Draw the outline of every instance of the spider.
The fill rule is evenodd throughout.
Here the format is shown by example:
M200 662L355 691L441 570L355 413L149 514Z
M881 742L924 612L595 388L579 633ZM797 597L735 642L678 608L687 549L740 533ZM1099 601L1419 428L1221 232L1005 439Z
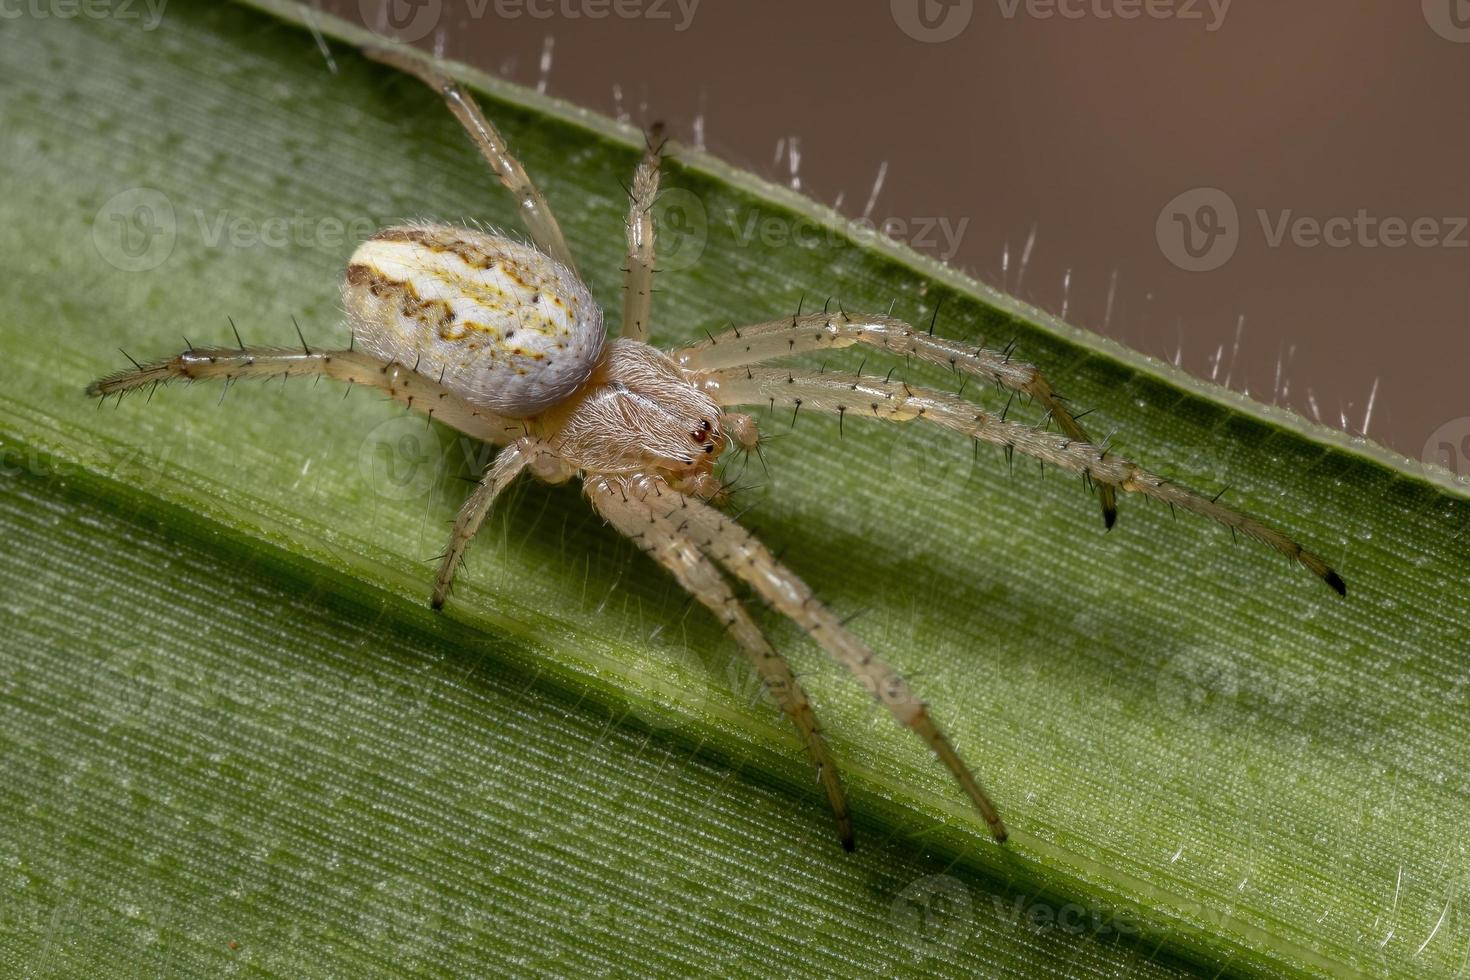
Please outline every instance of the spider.
M852 851L854 832L840 777L804 689L733 591L732 579L743 583L855 675L900 724L914 731L950 771L1000 843L1008 832L989 796L903 678L853 633L768 548L721 510L728 493L714 469L726 449L756 450L761 439L755 418L736 409L757 404L899 422L922 420L1081 475L1098 489L1106 527L1116 520L1116 491L1137 493L1217 521L1296 560L1344 596L1346 585L1325 561L1279 530L1097 447L1036 368L997 351L947 340L888 315L811 312L738 328L668 352L647 344L655 264L652 207L659 189L662 142L652 132L631 184L621 336L607 338L602 311L578 276L572 254L545 199L470 94L427 63L396 51L373 49L368 56L419 78L439 93L501 182L515 197L534 246L487 232L439 223L387 227L362 244L350 259L342 288L353 339L348 348L202 347L99 379L86 392L100 398L170 381L285 376L322 376L373 388L499 450L458 513L433 586L431 606L442 609L463 556L497 497L523 470L550 484L579 477L591 506L611 526L637 544L722 622L799 735L835 817L838 841ZM859 344L951 368L1037 401L1060 432L1009 420L959 396L871 376L770 368L774 358Z

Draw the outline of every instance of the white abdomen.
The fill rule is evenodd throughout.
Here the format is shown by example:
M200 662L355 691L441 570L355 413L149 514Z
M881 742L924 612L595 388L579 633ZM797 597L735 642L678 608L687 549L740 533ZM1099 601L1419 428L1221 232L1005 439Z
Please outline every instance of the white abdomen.
M342 290L357 345L382 359L410 367L492 412L513 417L533 416L564 399L584 383L596 365L606 339L602 313L584 284L569 269L530 246L478 231L446 225L391 226L362 244L351 258Z

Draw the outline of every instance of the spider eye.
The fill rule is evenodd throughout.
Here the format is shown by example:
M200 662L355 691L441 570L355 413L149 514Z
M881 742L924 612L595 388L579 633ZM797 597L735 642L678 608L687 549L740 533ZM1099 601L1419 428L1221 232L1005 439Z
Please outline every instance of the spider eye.
M712 423L706 419L701 419L698 428L689 434L695 442L703 442L712 430Z

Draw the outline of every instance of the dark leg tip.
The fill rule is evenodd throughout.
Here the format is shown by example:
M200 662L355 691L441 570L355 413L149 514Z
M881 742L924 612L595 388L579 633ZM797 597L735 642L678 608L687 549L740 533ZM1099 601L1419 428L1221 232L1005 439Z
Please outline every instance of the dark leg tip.
M1345 597L1347 593L1347 588L1343 579L1334 571L1328 570L1323 577L1325 582L1336 592L1341 596Z
M1117 519L1117 512L1116 508L1110 507L1105 507L1103 511L1105 530L1111 530L1114 526Z
M840 842L845 852L850 853L855 852L855 842L854 837L850 834L846 834L840 837Z

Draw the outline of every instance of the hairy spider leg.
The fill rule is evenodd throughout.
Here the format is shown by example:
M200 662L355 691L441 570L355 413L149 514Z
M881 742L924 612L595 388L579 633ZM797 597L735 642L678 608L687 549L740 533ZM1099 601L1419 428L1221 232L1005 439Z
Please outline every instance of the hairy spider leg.
M422 412L482 441L504 445L523 433L524 423L485 411L432 380L401 364L388 364L355 350L313 350L304 345L300 348L260 347L193 347L177 355L115 373L88 385L86 394L102 398L180 380L219 380L227 383L242 379L281 377L325 377L381 390L398 403Z
M1102 452L1091 444L1040 428L999 418L957 396L879 378L830 373L806 374L768 369L732 368L708 373L704 381L706 389L723 406L766 404L843 415L847 413L897 422L922 419L979 440L1006 447L1071 472L1082 474L1099 484L1150 497L1213 520L1274 549L1310 570L1341 596L1347 593L1343 579L1321 558L1284 533L1251 516L1225 506L1215 499L1152 474L1130 460Z
M649 334L655 264L655 233L652 209L658 194L664 138L661 125L656 124L647 134L645 152L635 171L629 194L630 208L626 226L627 248L624 272L625 276L624 314L621 337L646 342Z
M500 492L514 480L539 452L540 441L529 437L523 437L500 451L486 469L475 489L466 499L456 517L448 546L441 560L430 603L435 610L442 608L450 592L454 578L469 543L477 534L482 523Z
M843 625L796 574L784 566L757 538L726 515L701 500L678 493L657 478L644 478L627 482L627 495L647 508L649 514L669 522L723 568L755 590L767 603L801 627L820 647L851 672L900 724L915 732L951 772L1000 843L1006 840L1007 831L994 804L929 714L926 704L915 696L901 676Z
M765 687L795 727L816 769L817 780L824 790L836 821L838 839L846 851L855 849L852 824L837 766L825 741L807 695L795 677L787 661L771 645L734 594L728 582L688 533L658 509L647 506L618 480L601 477L584 480L584 489L595 510L675 577L680 586L714 614L747 657Z
M996 351L943 338L898 319L887 316L821 312L739 327L675 351L670 355L688 370L707 370L751 365L789 355L818 350L845 348L856 343L946 366L960 373L989 380L1003 388L1035 399L1071 441L1092 442L1076 418L1033 364L1012 360L1009 351ZM1113 486L1100 484L1099 497L1106 527L1111 528L1116 520L1116 498Z
M505 140L483 113L474 98L456 82L438 71L420 55L394 48L369 47L362 49L367 57L413 75L438 92L501 182L515 197L521 217L532 239L540 249L575 273L577 268L560 227L546 199L522 165L510 151Z

